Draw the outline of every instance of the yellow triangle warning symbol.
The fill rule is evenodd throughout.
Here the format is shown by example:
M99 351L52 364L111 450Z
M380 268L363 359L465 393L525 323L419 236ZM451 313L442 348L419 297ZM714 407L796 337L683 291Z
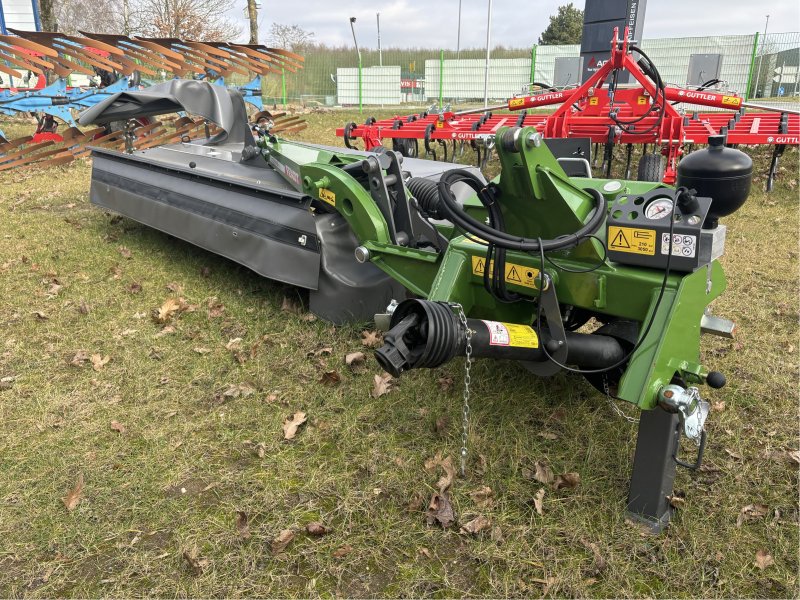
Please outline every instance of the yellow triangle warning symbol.
M507 274L506 279L509 281L519 283L522 281L515 267L512 266L510 270Z
M631 247L626 237L621 229L620 229L617 234L613 239L609 247L613 249L614 248L623 248L628 249Z
M482 259L478 259L478 260L474 267L474 272L477 274L483 274L484 270L484 260Z

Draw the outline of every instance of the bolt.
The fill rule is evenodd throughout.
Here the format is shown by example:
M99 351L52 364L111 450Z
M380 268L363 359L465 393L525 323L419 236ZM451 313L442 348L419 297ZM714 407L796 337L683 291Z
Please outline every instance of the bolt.
M526 142L528 147L540 147L542 142L542 135L538 133L534 133L529 135Z
M370 257L370 251L366 247L362 246L358 246L355 250L355 257L358 262L363 264L369 261Z

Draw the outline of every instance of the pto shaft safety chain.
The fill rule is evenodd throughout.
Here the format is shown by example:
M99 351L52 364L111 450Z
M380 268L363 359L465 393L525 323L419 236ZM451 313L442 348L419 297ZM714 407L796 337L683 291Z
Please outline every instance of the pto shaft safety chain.
M602 378L603 386L607 401L612 410L619 416L631 423L636 423L638 420L624 413L615 402L610 392L610 387L608 381L607 375L603 373Z
M460 323L464 327L466 344L465 351L466 358L465 367L462 419L462 443L460 451L460 473L462 478L465 477L466 461L468 451L467 446L469 426L470 404L469 406L470 394L472 355L472 348L471 341L473 331L468 327L467 319L462 306L457 303L452 303L451 307L457 310Z

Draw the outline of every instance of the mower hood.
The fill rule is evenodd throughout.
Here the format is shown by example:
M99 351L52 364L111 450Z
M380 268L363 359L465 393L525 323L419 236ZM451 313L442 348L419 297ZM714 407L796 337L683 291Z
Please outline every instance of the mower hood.
M248 122L246 108L241 94L235 90L201 81L175 79L170 81L158 84L141 91L125 91L116 94L88 109L80 115L79 121L81 125L102 124L114 121L125 121L131 118L158 115L182 111L205 118L219 126L223 131L210 138L207 143L211 145L226 143L241 143L247 146L255 144Z

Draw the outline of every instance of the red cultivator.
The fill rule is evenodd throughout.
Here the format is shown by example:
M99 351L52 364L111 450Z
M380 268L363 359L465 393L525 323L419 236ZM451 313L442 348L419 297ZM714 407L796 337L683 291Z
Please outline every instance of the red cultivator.
M468 142L477 152L479 165L483 166L490 155L492 141L497 130L504 126L534 126L547 138L587 138L596 144L604 144L603 167L605 176L610 177L614 145L627 145L625 176L629 176L633 144L645 146L639 175L651 179L654 173L667 184L675 183L677 160L695 145L706 144L710 136L724 134L728 145L774 145L767 187L771 189L779 158L787 145L800 145L800 117L798 112L750 104L738 95L724 94L706 89L684 89L665 85L655 66L641 49L628 45L626 33L621 41L615 29L610 59L584 83L576 88L561 90L550 89L536 94L513 98L499 106L455 112L445 110L377 121L371 118L363 125L349 123L336 132L350 148L354 138L362 138L367 149L381 144L383 139L392 139L394 148L410 156L417 155L421 139L426 153L437 158L437 150L454 159L458 148ZM679 102L730 110L731 112L686 112L677 108ZM529 114L528 109L560 105L552 114ZM617 81L621 72L629 72L636 84L620 86ZM493 114L495 110L521 111L517 115L507 113ZM647 145L652 145L655 154L647 155ZM662 173L659 153L666 158ZM632 57L633 50L642 56L638 61ZM769 112L746 112L747 107Z

